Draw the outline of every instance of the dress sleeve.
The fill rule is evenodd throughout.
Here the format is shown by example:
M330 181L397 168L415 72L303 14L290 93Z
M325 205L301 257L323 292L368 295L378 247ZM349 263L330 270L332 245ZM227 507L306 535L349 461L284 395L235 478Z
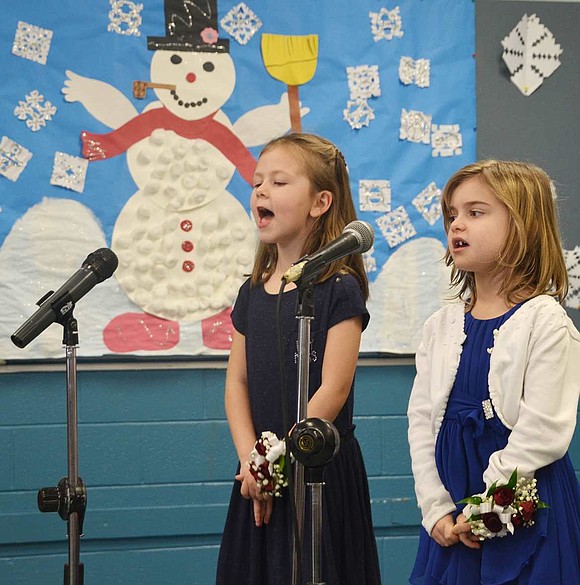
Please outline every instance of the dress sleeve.
M332 277L334 282L330 304L330 311L329 315L328 328L353 317L362 316L362 331L366 328L370 319L370 316L366 307L360 286L354 276L350 274L339 274Z
M236 331L244 335L247 335L247 321L249 301L250 291L250 281L248 278L240 288L231 315L232 322Z

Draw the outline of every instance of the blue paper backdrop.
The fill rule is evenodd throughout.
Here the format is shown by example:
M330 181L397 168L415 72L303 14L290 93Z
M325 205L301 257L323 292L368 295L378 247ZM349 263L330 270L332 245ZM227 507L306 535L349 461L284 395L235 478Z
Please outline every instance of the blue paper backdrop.
M303 130L324 135L341 147L348 162L355 200L360 179L390 180L393 210L403 204L419 236L444 241L441 220L429 226L410 201L432 181L441 189L452 172L475 158L476 121L475 116L474 9L472 0L403 0L399 2L327 0L299 0L283 1L251 0L246 3L257 14L263 25L245 46L240 44L219 27L220 36L230 39L230 52L238 72L235 91L222 110L234 121L253 108L278 102L285 87L266 72L259 49L262 32L290 35L318 34L319 38L318 68L311 82L299 88L302 105L311 109L303 121ZM66 103L61 92L67 70L114 85L131 99L140 112L147 101L133 99L131 92L133 79L148 79L152 52L147 49L147 36L164 36L165 26L162 0L142 0L140 36L122 35L107 31L111 6L106 0L63 0L41 3L31 0L5 5L0 23L0 51L4 81L0 85L0 133L31 151L34 155L15 183L0 175L0 245L17 219L44 197L74 199L92 210L101 224L106 241L110 245L113 226L122 207L136 190L124 155L89 165L83 194L50 184L55 150L80 157L80 130L103 132L109 130L93 118L79 103ZM434 124L459 124L464 145L461 156L433 157L430 146L399 139L402 108L430 113ZM353 130L342 117L349 97L346 67L378 65L381 95L367 100L375 114L368 126ZM54 32L46 66L11 54L15 31L20 20ZM19 102L36 89L58 109L53 119L35 133L12 113ZM399 8L403 37L373 41L369 13ZM426 88L400 83L398 71L401 56L430 60L430 86ZM368 275L373 281L397 247L391 248L376 225L376 212L361 212L359 217L377 228L374 255L377 269ZM236 172L227 189L247 208L251 189ZM225 0L218 2L219 20L238 2ZM251 148L256 157L260 148Z

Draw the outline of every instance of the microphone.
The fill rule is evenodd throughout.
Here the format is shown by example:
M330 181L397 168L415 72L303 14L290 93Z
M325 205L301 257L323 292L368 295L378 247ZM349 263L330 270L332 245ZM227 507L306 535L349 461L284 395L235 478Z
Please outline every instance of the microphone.
M97 284L105 280L111 276L118 266L118 259L114 252L107 248L100 248L87 256L80 269L67 280L56 293L50 291L38 301L39 308L10 338L17 347L23 348L39 335L51 324L61 319L74 308L74 304L93 288Z
M374 243L374 230L368 222L358 221L353 221L346 225L341 235L337 238L326 245L316 252L303 258L291 266L289 270L284 274L283 279L288 283L295 282L304 276L313 277L323 271L327 265L345 256L356 253L362 253L368 251Z

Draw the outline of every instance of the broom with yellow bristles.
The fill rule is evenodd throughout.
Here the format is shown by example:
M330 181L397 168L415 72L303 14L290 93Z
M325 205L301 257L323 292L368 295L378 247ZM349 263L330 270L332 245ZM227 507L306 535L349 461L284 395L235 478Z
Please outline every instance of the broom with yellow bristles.
M261 39L262 56L266 69L271 76L287 85L291 127L292 132L301 132L301 122L298 85L303 85L311 80L316 70L318 54L318 35L295 36L264 33Z

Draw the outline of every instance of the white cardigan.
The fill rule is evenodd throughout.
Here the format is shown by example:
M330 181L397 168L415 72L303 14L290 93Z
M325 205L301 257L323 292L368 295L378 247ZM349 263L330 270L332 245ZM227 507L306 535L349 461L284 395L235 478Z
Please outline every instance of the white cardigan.
M506 447L492 455L482 477L487 488L496 480L507 482L516 466L520 475L533 477L535 471L561 458L567 451L575 429L580 383L580 335L562 307L551 296L541 295L526 302L495 332L488 379L489 391L495 414L511 432ZM440 481L435 461L435 441L441 425L452 386L456 375L464 340L464 303L454 303L444 307L431 316L424 325L423 337L416 356L416 375L408 407L409 429L408 433L417 500L423 516L423 525L429 534L437 521L447 514L456 511L456 505Z

